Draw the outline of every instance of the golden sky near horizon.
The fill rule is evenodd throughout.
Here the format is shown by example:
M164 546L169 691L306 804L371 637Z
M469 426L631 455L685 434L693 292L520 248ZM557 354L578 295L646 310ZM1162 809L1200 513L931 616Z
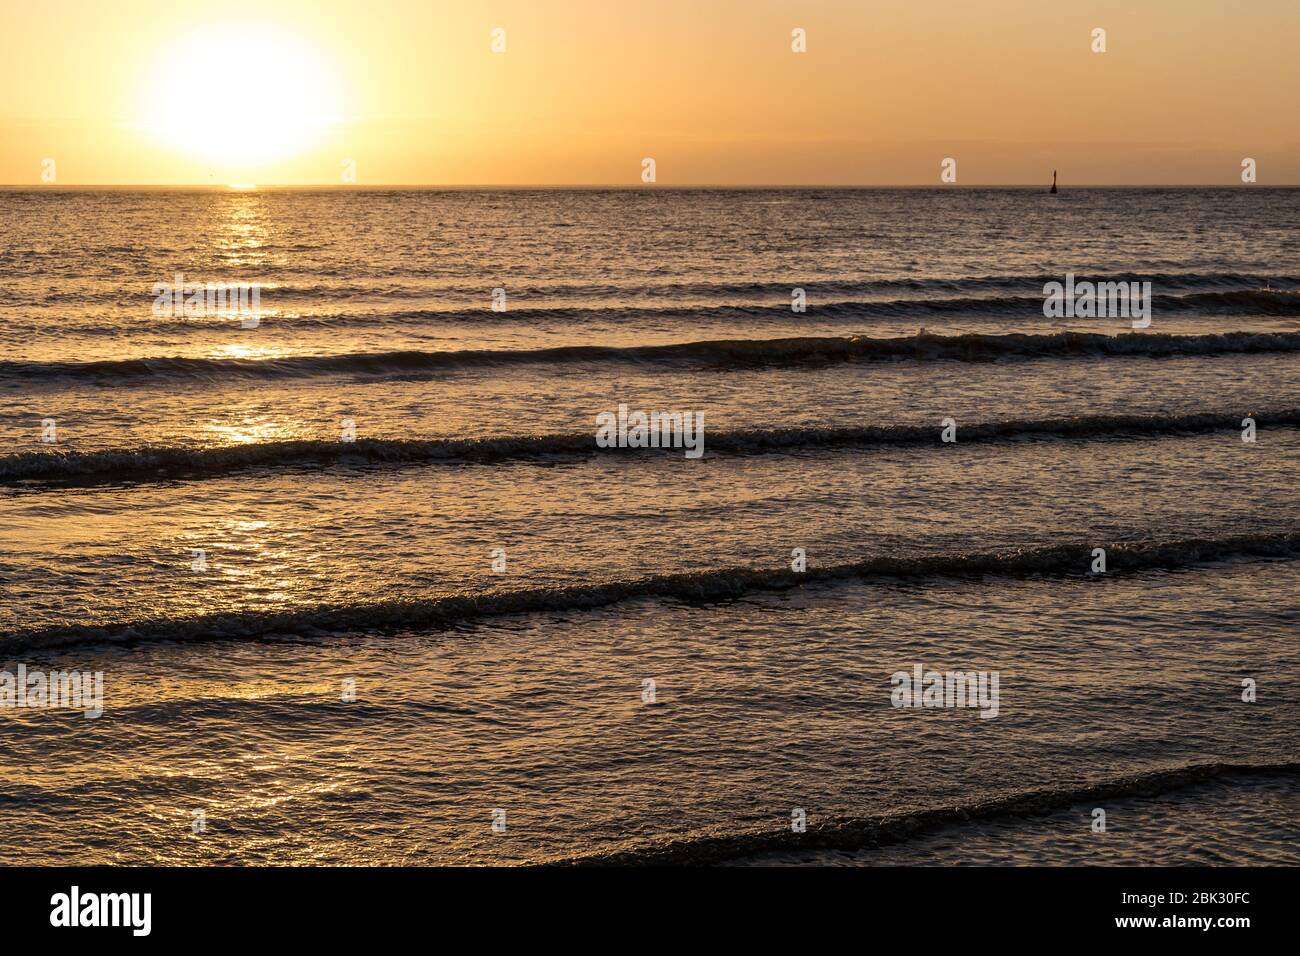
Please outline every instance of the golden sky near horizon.
M55 184L340 184L349 159L358 184L639 184L644 157L654 157L658 184L938 184L941 161L956 158L959 185L1042 183L1059 167L1063 183L1239 184L1242 158L1256 158L1260 184L1300 184L1300 63L1300 2L1204 0L943 0L652 0L489 0L455 3L426 0L203 2L199 0L52 0L6 6L0 46L0 184L41 184L44 160L54 160ZM807 52L792 52L792 29L805 29ZM1092 30L1106 29L1106 53L1093 53ZM505 52L492 52L495 28L504 29Z

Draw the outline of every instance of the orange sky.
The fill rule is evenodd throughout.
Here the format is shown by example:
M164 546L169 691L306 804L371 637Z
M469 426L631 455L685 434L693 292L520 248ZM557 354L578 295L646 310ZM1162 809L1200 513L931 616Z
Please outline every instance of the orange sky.
M436 0L259 0L255 2L46 0L6 6L0 56L0 183L39 184L48 158L57 184L339 184L350 159L359 184L639 184L643 157L655 158L658 184L934 184L944 157L956 158L958 185L1043 183L1057 167L1067 183L1239 183L1242 158L1256 158L1260 184L1300 184L1300 64L1300 2L1195 0L819 0L517 0L441 3ZM807 53L791 52L791 29L807 31ZM1091 51L1093 28L1106 29L1106 53ZM495 27L505 29L505 53L490 49Z

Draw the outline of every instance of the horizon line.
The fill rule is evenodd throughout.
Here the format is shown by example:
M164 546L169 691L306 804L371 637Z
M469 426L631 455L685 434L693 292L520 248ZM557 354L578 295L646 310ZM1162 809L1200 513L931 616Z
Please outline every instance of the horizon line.
M309 189L351 191L387 190L484 190L488 189L547 190L630 190L643 191L697 189L724 190L821 189L831 190L880 189L930 189L943 191L969 189L1049 189L1049 182L1027 183L907 183L889 184L777 183L755 184L695 183L664 184L622 183L535 184L505 183L379 183L375 184L285 183L73 183L66 184L22 183L0 183L0 190L53 191L79 189L203 189L234 191L248 191L268 189ZM1057 187L1062 191L1070 189L1255 189L1300 188L1300 182L1268 184L1255 183L1081 183Z

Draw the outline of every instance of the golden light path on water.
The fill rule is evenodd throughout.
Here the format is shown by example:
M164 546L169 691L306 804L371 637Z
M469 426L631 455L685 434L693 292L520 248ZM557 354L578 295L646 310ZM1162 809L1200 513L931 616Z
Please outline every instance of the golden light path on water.
M1297 200L1291 193L1100 190L1078 203L1047 206L1041 192L440 192L213 189L2 196L25 323L0 323L3 460L16 469L38 456L53 478L14 480L0 497L3 632L34 640L51 665L106 673L104 717L49 710L15 714L0 797L0 828L40 834L40 853L71 862L520 862L684 836L788 829L791 807L807 807L809 821L908 812L931 800L960 806L1025 787L1070 793L1086 782L1192 763L1271 761L1297 752L1293 702L1269 693L1248 709L1229 702L1242 658L1281 685L1294 684L1294 562L1253 557L1201 563L1202 542L1272 538L1296 526L1300 432L1269 415L1298 404L1300 373L1294 351L1230 351L1232 335L1266 343L1295 333L1286 273ZM1115 328L1054 325L1041 314L1042 271L1060 260L1094 274L1133 275L1135 203L1172 297L1143 344L1179 339L1168 357L1056 348L1063 339L1119 334ZM551 453L547 436L590 435L594 414L618 403L706 412L706 456ZM904 714L889 704L888 674L913 661L1001 671L1002 716ZM798 545L814 568L853 562L962 568L969 555L1047 556L1041 574L912 575L774 588ZM919 324L975 346L877 361L747 361L765 340L912 339ZM152 314L150 288L180 268L189 282L263 283L264 321ZM947 415L962 423L958 444L826 445L815 436L842 428L929 430ZM1087 578L1090 548L1167 542L1175 568ZM404 459L412 440L470 439L507 455L472 464ZM1086 425L1067 438L1034 432L985 441L968 424L1048 420ZM1263 820L1239 846L1281 856L1295 851ZM810 312L792 314L786 275L807 276ZM1259 442L1245 445L1236 426L1247 408L1260 414ZM341 421L355 419L361 448L338 457ZM1152 427L1117 441L1113 417L1138 416ZM61 443L39 447L34 422L57 418ZM679 342L711 346L689 361L657 352ZM1196 210L1213 209L1214 231L1189 233ZM490 311L495 284L509 287L509 312ZM448 350L479 350L489 361L443 361ZM592 587L612 602L597 608L572 600ZM38 851L11 843L0 855L28 861ZM508 809L509 833L491 830L493 809ZM685 581L681 592L644 591L662 580ZM645 678L657 680L657 704L641 700ZM110 637L57 647L66 634ZM1220 413L1223 428L1187 424Z

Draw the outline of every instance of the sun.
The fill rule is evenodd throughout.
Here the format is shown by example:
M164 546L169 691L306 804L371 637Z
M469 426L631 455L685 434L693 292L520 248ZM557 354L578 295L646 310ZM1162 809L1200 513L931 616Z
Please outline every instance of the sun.
M163 53L150 66L141 98L139 127L161 146L213 163L229 166L250 166L288 158L320 144L334 125L340 122L337 79L323 56L300 38L274 25L207 25L164 45Z

